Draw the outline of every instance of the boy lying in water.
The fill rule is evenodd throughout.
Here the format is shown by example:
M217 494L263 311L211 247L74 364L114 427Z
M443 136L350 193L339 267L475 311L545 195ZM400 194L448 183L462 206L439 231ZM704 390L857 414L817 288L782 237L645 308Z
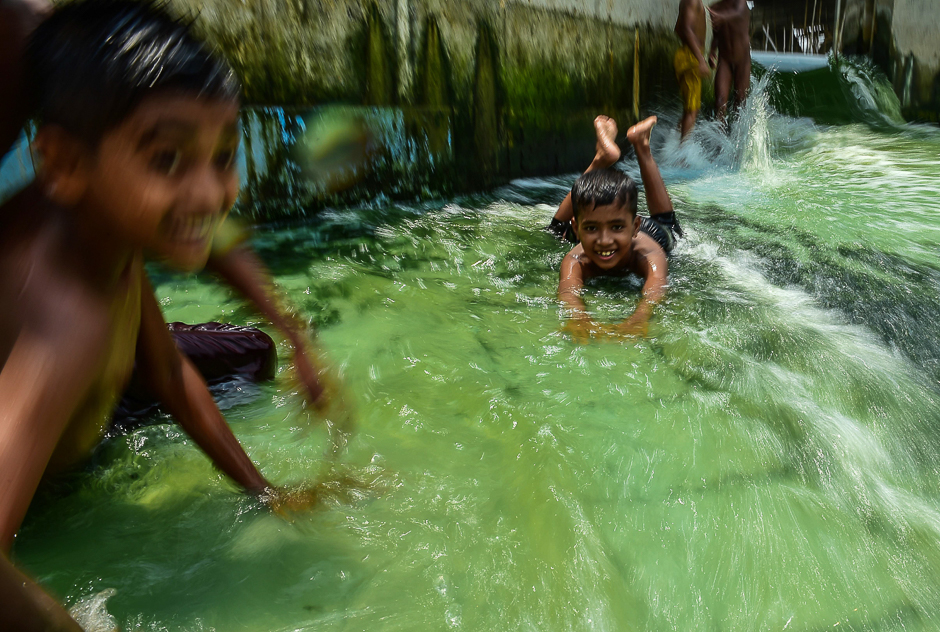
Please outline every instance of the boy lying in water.
M36 183L0 207L0 483L0 628L16 630L79 630L63 609L11 565L7 554L40 480L84 461L102 437L111 411L135 363L151 390L212 461L242 488L275 506L286 497L266 481L233 435L195 368L174 346L143 268L144 251L187 271L205 266L215 230L230 209L239 190L234 160L240 137L238 128L239 86L230 68L193 39L186 27L151 5L117 0L80 0L63 6L37 28L30 44L26 76L36 79L40 121L33 148L39 160Z
M558 294L571 316L568 326L577 340L582 341L592 336L625 335L646 335L653 306L663 298L667 284L668 267L666 253L672 250L676 236L682 234L674 213L671 201L649 147L650 133L657 119L650 117L629 129L627 138L635 149L647 198L650 217L637 216L637 187L630 177L612 166L621 156L615 141L617 131L616 123L608 117L600 116L595 121L597 136L597 154L588 169L578 180L555 214L550 228L557 233L572 233L581 241L565 257L561 265ZM634 273L644 279L643 296L632 316L618 325L608 326L593 321L581 297L585 280L598 275L621 275ZM571 230L566 231L568 220Z

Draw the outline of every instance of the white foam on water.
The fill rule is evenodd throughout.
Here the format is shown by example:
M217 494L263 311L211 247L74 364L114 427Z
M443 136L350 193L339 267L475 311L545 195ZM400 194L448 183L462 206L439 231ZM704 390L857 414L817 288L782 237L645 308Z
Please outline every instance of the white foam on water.
M79 599L69 610L69 614L82 628L86 632L115 632L118 628L116 619L107 612L106 601L116 594L116 589L109 588L90 596Z
M761 363L762 381L775 381L787 396L787 401L804 414L811 433L810 439L820 456L820 474L828 486L827 496L852 513L862 506L873 506L903 529L910 525L925 526L940 539L940 513L934 503L907 490L905 482L917 478L909 454L907 422L898 421L889 433L876 434L866 423L847 415L836 403L820 401L816 381L825 380L826 372L839 373L854 367L881 383L891 385L899 392L910 391L915 398L920 388L915 369L906 358L885 345L867 328L847 323L836 312L820 308L812 297L800 288L775 286L760 271L760 261L748 252L736 251L729 255L720 255L714 243L689 244L686 251L689 257L719 265L727 284L744 292L758 303L771 307L767 311L780 319L781 327L815 332L814 340L824 339L828 355L844 359L840 366L818 367L819 375L802 374L768 362ZM834 465L841 474L832 475Z

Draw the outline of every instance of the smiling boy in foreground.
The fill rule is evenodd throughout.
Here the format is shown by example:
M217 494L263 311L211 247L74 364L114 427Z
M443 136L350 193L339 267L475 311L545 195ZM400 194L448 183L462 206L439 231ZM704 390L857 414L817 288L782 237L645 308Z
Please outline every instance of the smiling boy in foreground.
M567 204L571 209L573 231L580 241L563 259L560 271L559 298L568 308L571 319L567 326L577 340L582 341L591 336L603 337L613 335L646 335L653 306L665 296L668 267L666 253L674 247L675 235L681 235L671 201L649 147L650 133L657 119L653 116L630 128L626 137L635 149L647 198L650 217L637 216L638 189L630 177L611 166L619 157L619 150L613 142L617 127L611 118L597 117L606 119L596 124L599 152L605 147L606 164L598 164L597 157L587 172L580 177L555 216L557 221ZM593 321L581 297L585 281L597 275L622 275L634 273L644 279L643 296L631 317L616 325L604 325Z
M42 82L32 91L41 98L34 150L40 159L36 182L0 208L0 490L0 628L15 630L78 630L63 609L11 565L7 553L41 479L84 462L102 437L112 410L135 364L145 383L213 462L246 491L276 504L278 494L258 471L225 422L200 375L174 345L143 267L144 252L186 271L205 266L215 229L232 206L239 188L234 161L238 145L239 86L230 68L191 37L187 28L153 5L109 0L86 0L65 5L38 27L31 43L27 76Z

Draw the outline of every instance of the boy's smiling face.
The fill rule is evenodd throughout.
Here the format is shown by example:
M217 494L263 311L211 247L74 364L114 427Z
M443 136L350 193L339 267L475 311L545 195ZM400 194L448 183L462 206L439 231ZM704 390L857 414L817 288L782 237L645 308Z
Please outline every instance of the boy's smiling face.
M621 268L629 263L633 248L633 240L639 228L640 222L639 218L629 212L627 206L614 203L582 210L574 219L573 224L585 254L592 263L603 271L611 271Z
M140 248L182 270L196 270L205 266L215 229L233 204L238 192L238 179L235 159L240 137L238 126L238 103L233 100L203 100L188 94L166 93L145 98L126 119L103 135L85 171L84 194L79 201L80 211L94 218L104 234L126 246Z

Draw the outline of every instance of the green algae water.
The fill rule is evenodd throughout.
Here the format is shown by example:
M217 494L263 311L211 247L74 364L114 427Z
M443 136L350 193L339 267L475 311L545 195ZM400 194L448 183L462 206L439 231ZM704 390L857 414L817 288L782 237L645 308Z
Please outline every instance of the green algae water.
M706 121L679 147L674 116L662 116L652 144L687 234L670 261L670 294L655 314L648 339L576 345L562 333L556 271L567 248L542 231L574 176L520 181L486 194L411 206L378 201L369 207L323 212L313 222L257 230L255 245L300 313L318 323L320 344L328 351L355 423L344 451L330 461L330 434L297 406L286 373L271 385L227 384L216 392L234 431L268 478L277 484L354 479L358 484L330 483L318 508L286 521L235 491L179 429L163 420L106 440L91 467L38 496L16 541L14 559L68 603L84 605L98 625L145 631L480 630L940 630L940 262L940 134L929 128L856 123L834 126L776 113L767 74L729 138ZM254 322L241 303L207 278L174 276L155 267L152 278L168 320ZM613 321L629 316L639 296L635 279L600 279L584 295L597 317Z

